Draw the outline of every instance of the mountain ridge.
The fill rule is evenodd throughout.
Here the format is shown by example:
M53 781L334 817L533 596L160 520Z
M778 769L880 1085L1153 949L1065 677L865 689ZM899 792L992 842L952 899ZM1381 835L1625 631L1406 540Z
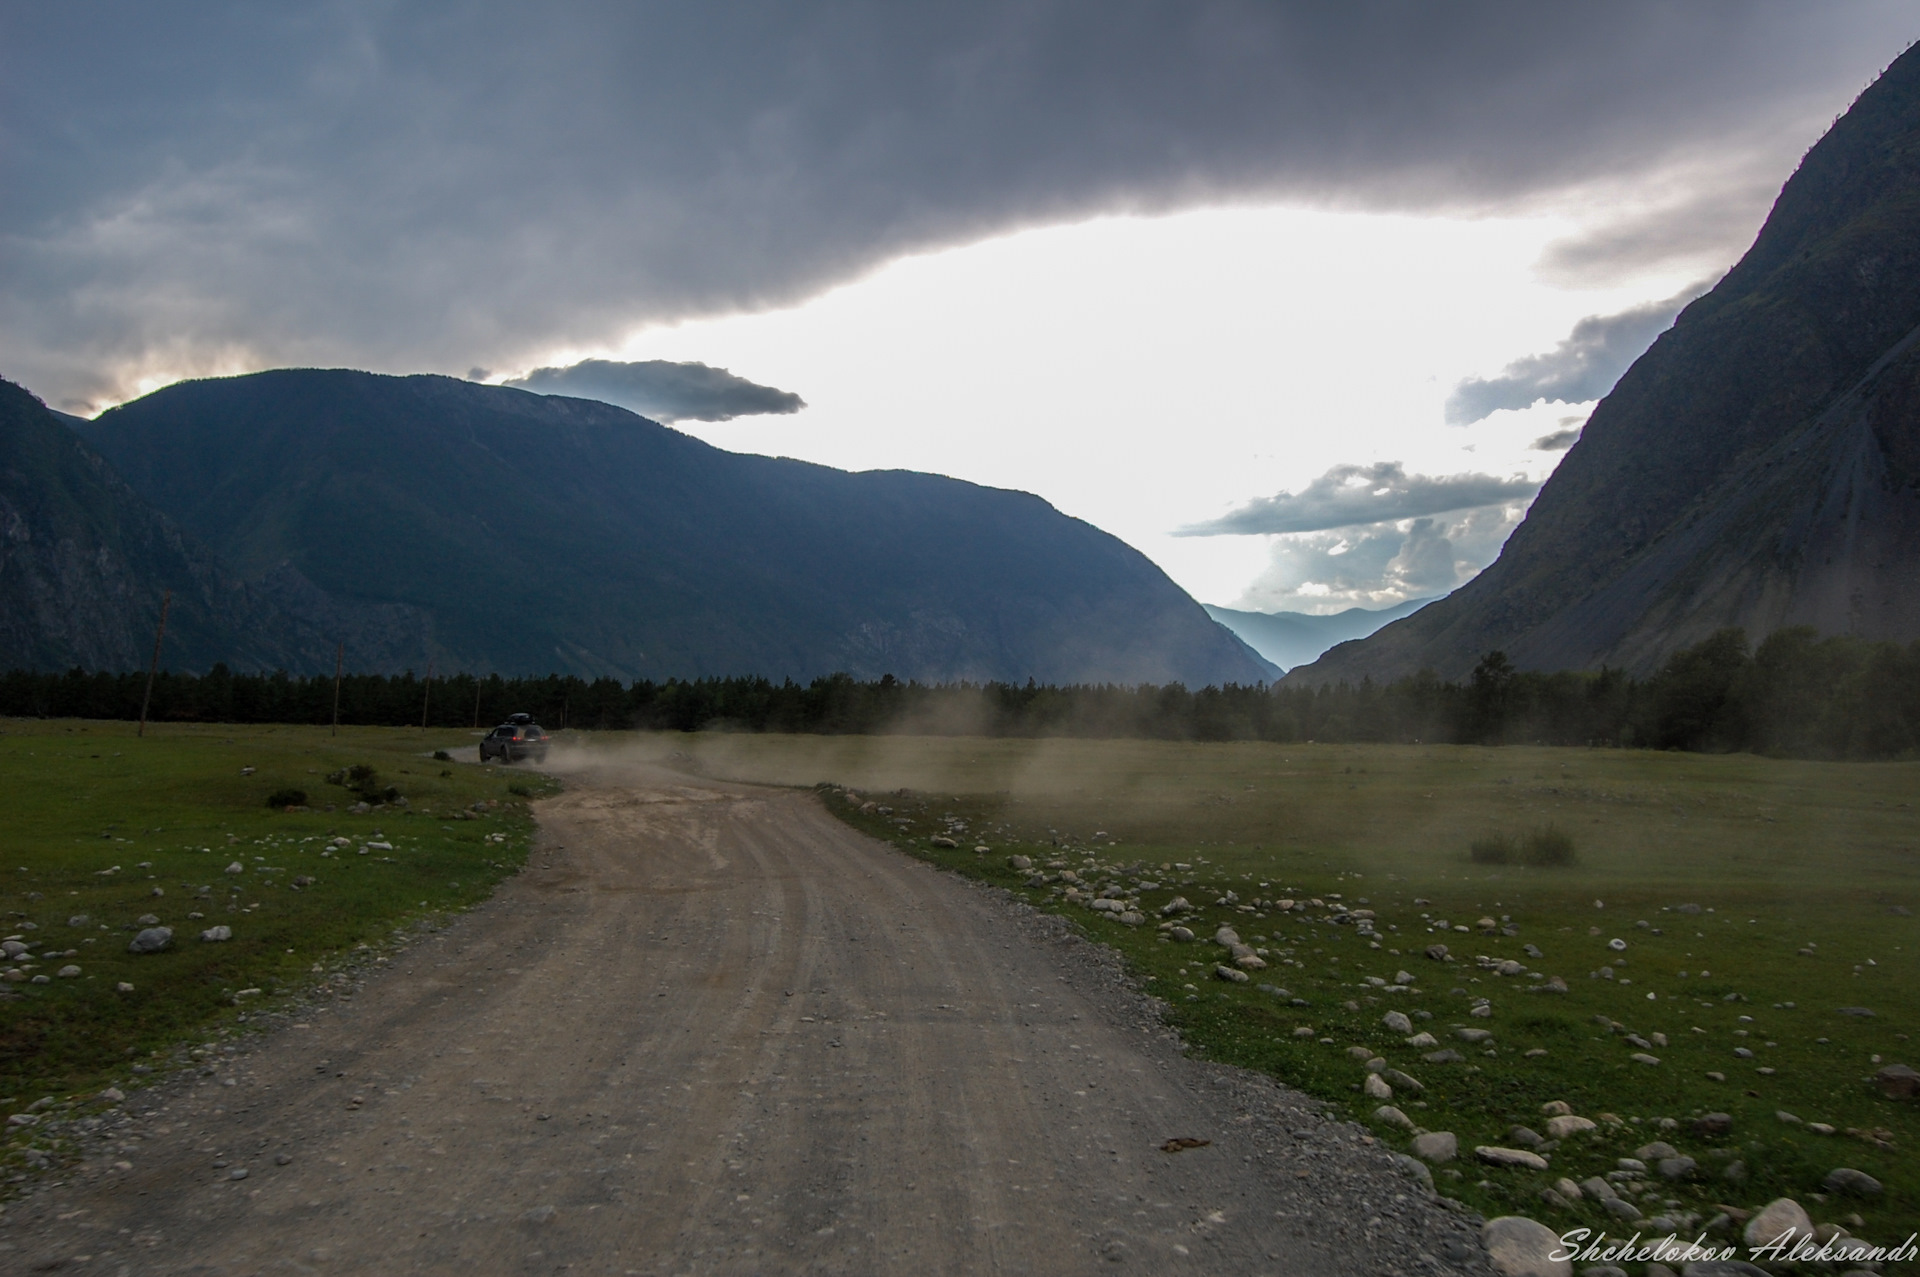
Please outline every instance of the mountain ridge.
M1221 683L1266 681L1277 673L1130 546L1030 495L906 471L848 472L792 460L730 453L609 404L429 376L391 377L351 370L290 369L175 384L86 423L86 437L142 495L215 551L246 582L303 581L345 605L414 608L429 619L428 650L439 667L628 678L744 674L805 678L833 672L932 679Z
M1751 248L1715 288L1688 305L1606 396L1493 565L1446 599L1289 673L1288 679L1318 683L1395 678L1430 668L1444 678L1463 678L1486 651L1502 649L1522 669L1617 667L1643 674L1716 627L1743 626L1757 639L1786 624L1811 624L1825 632L1904 641L1920 636L1920 616L1911 605L1920 553L1914 438L1920 431L1912 335L1920 323L1920 46L1906 50L1809 152L1786 184Z

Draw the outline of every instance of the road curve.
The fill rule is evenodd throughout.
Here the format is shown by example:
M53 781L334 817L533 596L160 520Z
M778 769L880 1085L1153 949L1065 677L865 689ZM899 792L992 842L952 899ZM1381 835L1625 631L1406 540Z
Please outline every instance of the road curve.
M540 837L527 869L479 909L401 954L353 998L259 1041L221 1067L145 1092L130 1106L144 1115L64 1182L13 1205L0 1220L0 1269L50 1264L101 1273L755 1273L1070 1274L1091 1272L1337 1274L1486 1270L1468 1224L1387 1165L1384 1150L1271 1082L1189 1061L1104 954L1051 920L901 855L833 820L810 794L712 782L642 766L580 768L564 795L539 805ZM1176 1155L1160 1147L1174 1136L1212 1141Z

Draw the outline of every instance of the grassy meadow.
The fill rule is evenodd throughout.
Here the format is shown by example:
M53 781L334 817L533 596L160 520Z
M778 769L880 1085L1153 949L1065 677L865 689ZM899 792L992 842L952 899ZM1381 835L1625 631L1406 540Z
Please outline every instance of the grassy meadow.
M1558 1180L1603 1176L1655 1140L1698 1162L1684 1180L1619 1170L1615 1187L1644 1213L1692 1230L1722 1212L1792 1195L1819 1221L1889 1244L1920 1227L1920 1114L1867 1083L1881 1063L1920 1063L1914 1032L1920 983L1920 763L1835 764L1621 750L703 735L644 738L642 746L714 775L854 788L827 801L842 818L915 854L1062 912L1125 955L1199 1053L1261 1070L1334 1103L1402 1149L1411 1133L1374 1117L1382 1101L1362 1094L1368 1053L1415 1080L1388 1101L1422 1129L1456 1133L1463 1157L1435 1168L1437 1187L1489 1214L1523 1211L1554 1226L1635 1231L1586 1198L1563 1206L1540 1195ZM1473 1158L1476 1145L1514 1146L1516 1125L1544 1135L1552 1100L1600 1124L1546 1149L1550 1170L1492 1169ZM1551 826L1571 836L1577 863L1555 868L1473 863L1472 842ZM1241 985L1217 977L1228 951L1208 941L1227 924L1269 964ZM1147 921L1132 927L1065 899L1065 891L1110 886L1138 904ZM1864 1170L1886 1186L1878 1197L1826 1193L1822 1181L1837 1166ZM1198 908L1176 919L1198 938L1173 941L1158 910L1178 895ZM1374 937L1328 921L1337 905L1374 911ZM1436 1042L1415 1047L1381 1021L1398 1010ZM1711 1112L1732 1117L1726 1134L1697 1134L1693 1121ZM1448 945L1450 961L1424 956L1432 944ZM1009 868L1012 855L1031 858L1034 872ZM1523 974L1495 974L1510 959Z
M0 1114L117 1085L128 1089L192 1039L232 1031L278 995L321 987L404 927L482 899L524 860L533 826L526 799L551 789L551 781L520 771L435 760L432 753L472 745L468 731L363 729L150 725L141 739L131 723L0 719L0 937L32 948L0 966ZM354 813L362 796L326 777L357 766L362 791L379 801L393 788L407 801ZM157 954L128 952L146 917L173 930L172 942ZM306 810L268 807L268 798L283 790L305 791ZM36 1133L12 1130L7 1156L17 1161ZM204 942L203 931L228 926L231 939Z

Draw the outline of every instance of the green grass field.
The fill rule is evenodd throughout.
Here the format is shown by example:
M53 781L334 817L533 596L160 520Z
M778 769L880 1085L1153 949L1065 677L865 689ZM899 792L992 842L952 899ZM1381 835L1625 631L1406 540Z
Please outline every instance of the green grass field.
M1710 1221L1722 1204L1748 1208L1790 1194L1822 1221L1889 1244L1920 1227L1920 1116L1867 1083L1882 1063L1920 1063L1911 1034L1920 1004L1920 764L1830 764L1628 751L705 735L643 738L641 750L678 750L710 775L855 787L872 810L829 796L843 818L914 853L1078 919L1090 935L1121 950L1201 1053L1265 1071L1342 1107L1398 1148L1410 1135L1375 1118L1359 1047L1422 1084L1391 1099L1421 1128L1458 1134L1464 1158L1437 1170L1436 1186L1490 1214L1524 1211L1554 1226L1633 1231L1588 1200L1560 1208L1539 1195L1558 1179L1606 1175L1645 1144L1662 1140L1699 1163L1693 1177L1620 1176L1644 1213L1691 1227ZM1545 1134L1544 1104L1558 1099L1601 1125L1549 1148L1549 1171L1495 1170L1473 1160L1475 1145L1511 1145L1515 1125ZM1555 869L1473 864L1468 845L1489 834L1516 836L1550 823L1573 837L1578 863ZM1064 899L1063 870L1139 902L1148 922L1128 927ZM1225 923L1266 957L1245 985L1215 977L1228 952L1207 940ZM1845 1165L1885 1184L1877 1198L1824 1193L1826 1172ZM1157 910L1178 894L1200 908L1178 920L1199 935L1191 944L1168 939ZM1374 938L1326 921L1335 904L1376 912ZM1413 1047L1381 1021L1396 1009L1437 1042ZM1696 1135L1693 1120L1714 1111L1734 1119L1726 1136ZM1014 854L1029 856L1048 883L1007 867ZM1501 977L1490 967L1509 959L1531 973ZM1423 956L1433 943L1449 945L1452 962ZM1566 993L1531 991L1557 975ZM1461 1040L1460 1029L1490 1031L1485 1042ZM1281 913L1278 899L1320 902Z
M234 1027L281 994L312 988L365 947L383 945L396 929L482 899L524 860L533 826L525 799L553 787L540 776L433 759L433 750L472 745L468 732L324 728L151 725L142 740L129 723L4 720L0 732L0 934L32 949L0 964L0 1112L136 1080L134 1069L199 1037ZM377 788L395 787L408 802L353 814L358 797L325 777L356 765L374 768ZM130 954L129 944L149 916L173 930L172 943L159 953ZM284 789L305 790L312 810L269 809L267 796ZM201 932L224 924L232 933L225 942L202 941Z

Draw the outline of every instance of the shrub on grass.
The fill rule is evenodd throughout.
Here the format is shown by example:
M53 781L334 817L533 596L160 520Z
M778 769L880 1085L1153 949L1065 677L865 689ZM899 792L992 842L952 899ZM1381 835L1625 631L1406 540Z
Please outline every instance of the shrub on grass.
M273 792L266 798L266 806L277 809L292 806L306 806L309 798L305 791L294 788L283 788Z
M1572 865L1576 860L1575 844L1571 836L1553 824L1529 830L1522 844L1522 859L1528 866L1543 867L1558 867Z
M1470 846L1470 857L1473 862L1479 864L1505 865L1513 861L1517 855L1514 839L1504 834L1490 834L1473 840Z
M432 758L437 761L451 761L452 757L450 753L443 749L433 751Z

